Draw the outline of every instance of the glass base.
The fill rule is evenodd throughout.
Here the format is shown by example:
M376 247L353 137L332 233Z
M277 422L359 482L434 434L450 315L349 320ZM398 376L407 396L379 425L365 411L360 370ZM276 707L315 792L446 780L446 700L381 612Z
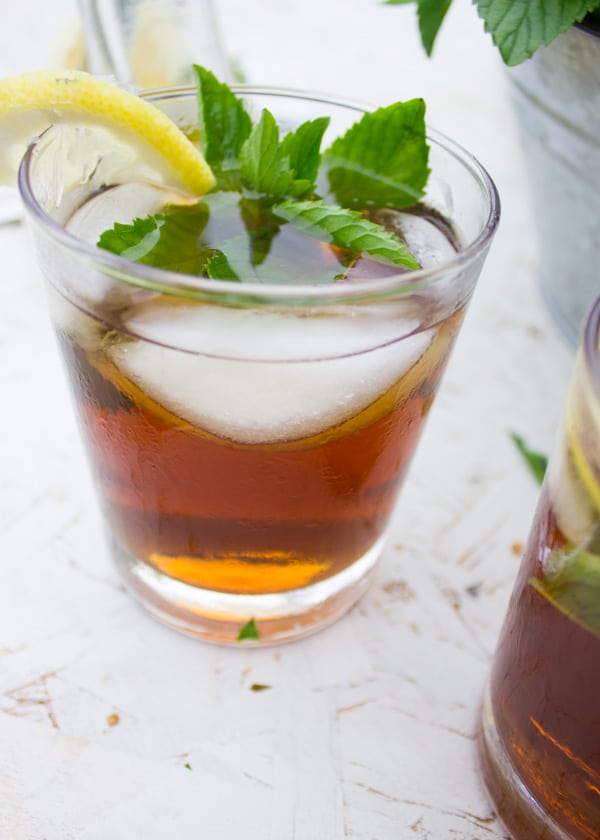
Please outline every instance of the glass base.
M166 575L152 566L134 557L115 540L110 540L117 567L130 593L151 613L163 623L189 636L224 645L265 646L305 637L331 624L352 607L369 586L373 571L385 543L383 536L367 553L349 567L336 575L312 585L285 592L253 595L237 595L191 586ZM240 631L253 618L260 638L239 640Z
M498 815L514 840L574 840L573 835L566 833L543 809L524 784L512 762L497 732L488 688L485 695L482 716L482 730L479 742L480 760L485 784L496 809Z

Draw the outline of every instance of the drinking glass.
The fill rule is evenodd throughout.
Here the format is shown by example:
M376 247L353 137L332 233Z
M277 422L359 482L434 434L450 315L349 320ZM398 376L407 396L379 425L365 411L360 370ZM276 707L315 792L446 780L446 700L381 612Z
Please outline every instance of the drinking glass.
M312 632L347 611L366 588L383 546L393 507L498 222L499 205L495 187L484 169L464 150L434 131L429 134L431 175L420 213L403 219L418 227L431 211L436 242L443 241L447 256L437 265L435 251L421 256L428 268L404 274L388 267L377 275L334 284L310 285L302 280L307 261L336 258L331 248L304 237L294 256L298 274L277 285L209 280L136 264L80 240L74 219L101 187L102 165L89 166L89 154L42 137L29 149L20 171L20 187L48 284L53 320L72 384L83 435L116 562L129 589L151 612L179 630L218 642L235 643L248 621L256 644L286 640ZM320 116L331 115L326 145L363 115L358 106L306 93L239 86L237 92L256 115L266 106L287 129ZM148 94L148 99L192 132L197 123L195 90L179 88ZM458 253L441 230L461 241ZM116 218L104 215L104 228Z
M485 779L500 816L515 836L536 840L598 840L600 829L600 302L598 298L585 325L572 376L563 424L553 453L497 649L484 707L482 753Z
M232 68L224 53L213 0L78 0L78 4L85 44L87 69L94 74L114 76L121 84L138 89L155 88L191 82L191 68L194 63L210 68L222 81L234 81Z

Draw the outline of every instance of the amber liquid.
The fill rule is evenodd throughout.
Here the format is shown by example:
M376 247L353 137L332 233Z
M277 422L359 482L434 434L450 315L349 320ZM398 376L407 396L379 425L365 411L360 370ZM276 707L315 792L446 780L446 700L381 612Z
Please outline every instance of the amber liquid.
M598 840L600 836L600 638L570 618L540 593L529 582L532 577L542 578L541 560L554 550L567 542L558 528L546 489L540 503L517 585L511 602L495 660L490 687L497 732L522 780L538 804L571 837L581 840ZM507 797L500 811L510 827L517 826L523 831L515 837L533 837L519 820L518 807Z
M460 312L441 325L424 357L395 385L352 419L310 437L271 444L246 444L212 435L168 411L125 377L101 349L85 350L66 334L61 335L61 343L76 396L83 431L100 496L112 534L121 548L179 581L216 591L250 594L281 592L312 584L336 574L369 552L383 533L440 378L461 318Z

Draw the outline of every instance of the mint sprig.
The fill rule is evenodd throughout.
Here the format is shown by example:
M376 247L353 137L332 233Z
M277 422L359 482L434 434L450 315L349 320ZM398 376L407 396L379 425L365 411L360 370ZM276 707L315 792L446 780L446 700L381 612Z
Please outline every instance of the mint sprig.
M424 114L426 109L421 99L398 103L365 115L322 155L320 148L330 120L325 116L305 123L282 137L274 116L264 108L255 125L242 100L204 68L195 66L198 88L200 138L205 157L216 176L217 186L195 205L167 206L161 212L127 225L118 224L101 236L97 245L125 257L152 266L215 279L269 283L299 282L317 284L342 280L361 254L385 265L415 270L420 266L405 246L390 231L365 217L372 207L403 208L414 204L422 197L429 172ZM302 233L345 251L315 249L309 256ZM292 236L291 228L301 232Z

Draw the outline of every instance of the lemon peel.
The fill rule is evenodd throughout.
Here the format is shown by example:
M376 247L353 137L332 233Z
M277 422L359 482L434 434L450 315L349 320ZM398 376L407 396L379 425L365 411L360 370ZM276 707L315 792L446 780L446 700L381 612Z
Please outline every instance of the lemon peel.
M115 142L130 148L145 174L150 169L156 181L200 195L208 191L214 184L214 177L201 152L167 116L148 102L108 82L81 71L63 71L43 70L0 79L0 184L11 185L15 183L19 163L30 140L44 132L50 125L64 124L108 129ZM133 181L136 176L135 162L129 175Z

